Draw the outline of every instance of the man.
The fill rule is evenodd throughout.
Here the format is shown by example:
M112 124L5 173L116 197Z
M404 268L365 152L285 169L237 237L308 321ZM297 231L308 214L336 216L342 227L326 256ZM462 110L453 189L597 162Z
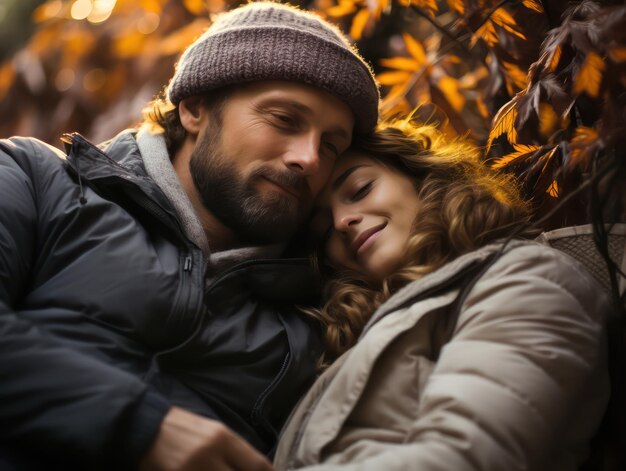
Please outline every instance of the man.
M140 132L126 131L98 149L77 134L66 137L67 157L35 139L14 138L0 142L0 469L271 469L263 454L271 455L283 419L314 375L319 343L305 316L295 307L315 299L315 286L305 259L279 258L281 250L299 226L330 171L335 157L349 146L352 132L372 129L377 119L378 92L370 69L337 30L314 15L274 3L256 3L223 14L184 54L167 89L168 100L158 100Z

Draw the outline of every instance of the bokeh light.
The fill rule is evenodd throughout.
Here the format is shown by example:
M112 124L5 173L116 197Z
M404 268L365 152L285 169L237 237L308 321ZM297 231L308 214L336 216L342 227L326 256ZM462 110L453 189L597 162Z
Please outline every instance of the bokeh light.
M88 21L95 24L104 22L110 17L116 4L116 0L95 0L93 3L93 8L91 12L87 18Z
M73 19L78 20L83 20L87 18L91 13L93 9L93 5L91 0L77 0L72 4L71 11L71 15Z
M158 27L160 23L160 16L152 12L148 12L138 20L137 26L137 30L143 34L148 35L154 32Z
M57 90L61 92L64 92L70 89L73 85L75 81L75 73L73 69L69 68L63 68L57 73L55 79L54 83Z

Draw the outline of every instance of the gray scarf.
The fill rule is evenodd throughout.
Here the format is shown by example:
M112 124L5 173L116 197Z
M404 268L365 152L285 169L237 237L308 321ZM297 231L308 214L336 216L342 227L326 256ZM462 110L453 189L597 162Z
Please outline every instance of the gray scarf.
M201 249L210 267L210 276L216 276L223 271L237 263L247 260L261 258L273 258L278 257L284 248L283 244L232 249L211 254L207 237L199 218L174 169L166 146L164 137L160 134L155 134L143 127L138 130L136 141L147 172L164 193L176 211L186 236Z

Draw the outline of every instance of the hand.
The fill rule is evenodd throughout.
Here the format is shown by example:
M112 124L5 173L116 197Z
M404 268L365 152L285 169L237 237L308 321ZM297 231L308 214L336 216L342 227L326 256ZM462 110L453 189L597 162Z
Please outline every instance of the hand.
M139 471L273 471L273 467L264 456L259 453L239 436L220 422L206 418L177 407L172 407L165 417L152 447L140 463Z

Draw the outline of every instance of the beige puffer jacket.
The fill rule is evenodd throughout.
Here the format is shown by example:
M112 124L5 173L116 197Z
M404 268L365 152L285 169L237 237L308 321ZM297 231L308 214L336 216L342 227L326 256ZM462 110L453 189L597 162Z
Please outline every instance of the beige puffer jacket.
M531 242L514 242L488 267L488 257L499 249L495 244L461 257L398 292L374 314L357 345L337 360L316 382L297 407L283 431L275 459L276 470L294 469L319 470L425 471L502 470L575 470L587 454L589 439L598 426L608 398L608 379L605 354L604 319L610 306L600 287L578 263L556 250ZM438 321L457 313L458 319L447 332ZM476 282L466 290L456 311L455 302L469 281ZM476 274L482 263L482 274Z

